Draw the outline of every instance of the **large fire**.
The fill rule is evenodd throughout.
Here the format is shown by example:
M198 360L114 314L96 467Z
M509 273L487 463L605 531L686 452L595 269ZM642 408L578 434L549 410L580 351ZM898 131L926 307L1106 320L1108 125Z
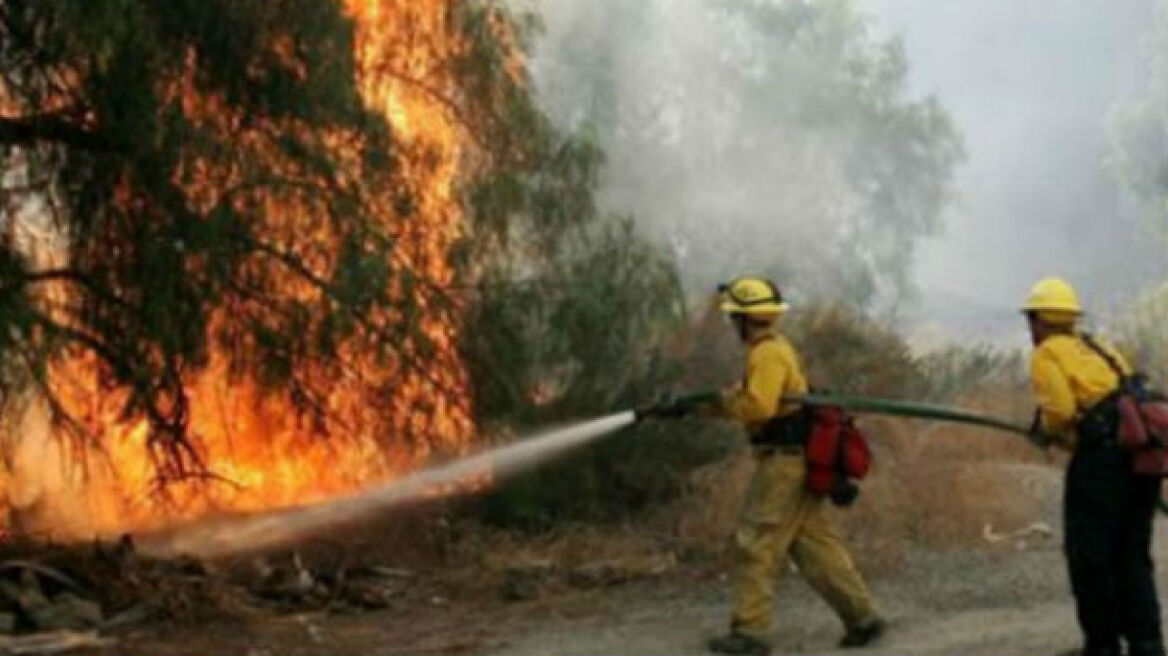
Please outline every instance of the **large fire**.
M436 349L424 351L415 344L403 341L396 360L387 362L363 355L360 336L348 345L351 371L309 370L303 375L329 381L330 393L319 401L342 422L325 428L305 419L284 397L264 393L255 382L232 375L224 352L212 353L207 369L183 382L190 399L190 436L209 474L158 488L158 464L145 444L150 430L146 420L126 421L119 417L125 398L99 391L97 361L83 351L55 364L51 375L62 409L87 429L102 436L101 450L61 437L62 425L50 421L46 401L33 397L5 436L9 468L5 489L20 530L62 537L84 537L155 528L219 511L254 511L307 503L353 491L416 467L436 448L459 451L471 437L466 374L454 348L455 328L443 313L433 312L423 315L419 325ZM356 22L360 89L367 106L385 114L396 131L402 178L409 184L414 207L411 220L392 226L398 238L400 263L440 286L453 281L447 255L462 233L462 217L455 193L466 138L440 93L453 85L441 63L460 46L451 35L447 0L346 0L346 7ZM310 201L272 197L265 206L274 222L266 227L274 239L300 245L337 238L312 219ZM215 194L216 173L201 172L190 187L192 204ZM219 121L215 98L184 98L188 113ZM385 435L371 414L393 408L397 430ZM425 359L425 367L406 367L405 358ZM382 396L374 398L366 391L371 380ZM386 197L386 217L395 217ZM328 265L325 253L315 264Z

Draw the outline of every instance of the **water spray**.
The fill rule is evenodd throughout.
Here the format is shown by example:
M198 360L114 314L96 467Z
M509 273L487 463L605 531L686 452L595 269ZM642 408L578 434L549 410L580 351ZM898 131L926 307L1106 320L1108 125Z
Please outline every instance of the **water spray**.
M436 489L465 481L477 474L488 474L496 481L535 467L568 450L596 441L648 418L680 416L697 406L717 402L718 393L702 392L666 399L652 405L553 430L442 465L430 468L357 494L320 503L254 515L214 518L168 531L138 537L139 548L146 554L164 557L182 555L212 558L273 548L293 542L332 527L375 515L389 508L427 497ZM947 407L886 399L830 394L809 394L783 402L839 406L851 411L965 423L1025 435L1029 435L1029 429L1006 421Z
M636 411L626 411L542 433L535 436L424 470L356 494L319 503L253 515L213 518L167 531L135 537L139 550L148 555L159 557L189 556L211 558L270 549L299 540L326 529L372 516L389 508L430 496L438 488L467 481L476 475L488 474L495 479L501 479L534 467L568 450L595 441L636 423L638 416Z
M297 541L326 529L372 516L392 507L432 496L435 489L463 482L479 474L488 474L496 481L539 465L566 451L601 439L645 419L679 416L698 406L717 402L717 392L702 392L662 400L656 404L557 429L448 463L427 469L357 494L320 503L253 515L213 518L167 531L137 538L140 550L150 555L165 557L184 555L210 558L274 548ZM1006 421L947 407L876 398L829 394L809 394L783 402L838 406L852 411L965 423L1020 434L1029 435L1029 429Z

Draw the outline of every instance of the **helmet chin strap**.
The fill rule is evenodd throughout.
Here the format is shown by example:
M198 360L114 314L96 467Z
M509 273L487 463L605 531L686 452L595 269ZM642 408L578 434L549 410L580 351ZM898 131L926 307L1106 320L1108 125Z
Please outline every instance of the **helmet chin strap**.
M772 325L772 322L768 320L758 320L745 313L732 313L730 317L738 335L744 342L748 342L760 332L764 331Z
M1025 314L1030 328L1032 343L1037 346L1048 337L1054 335L1073 335L1075 331L1075 324L1055 324L1043 320L1040 312L1034 311L1027 311Z

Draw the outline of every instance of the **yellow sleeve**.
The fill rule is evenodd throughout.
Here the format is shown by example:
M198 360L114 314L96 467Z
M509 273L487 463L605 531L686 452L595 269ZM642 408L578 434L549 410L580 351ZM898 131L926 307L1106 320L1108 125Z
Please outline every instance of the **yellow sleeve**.
M745 383L742 388L731 393L724 402L725 414L731 418L747 424L769 420L777 414L781 396L789 375L788 366L777 349L755 349L749 358Z
M1052 435L1065 436L1073 434L1077 409L1077 404L1067 379L1053 357L1042 351L1036 351L1031 363L1031 376L1032 384L1039 406L1042 431Z

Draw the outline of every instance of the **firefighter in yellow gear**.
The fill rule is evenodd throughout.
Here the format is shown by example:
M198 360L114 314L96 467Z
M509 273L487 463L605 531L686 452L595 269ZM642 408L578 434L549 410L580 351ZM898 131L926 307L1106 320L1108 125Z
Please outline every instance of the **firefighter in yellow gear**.
M842 619L847 630L840 646L864 646L881 636L887 624L876 612L869 592L827 512L826 500L810 494L805 488L806 466L801 443L795 441L786 445L752 447L755 466L735 535L736 563L730 633L710 641L710 650L722 654L768 654L775 584L790 557L804 577ZM793 345L775 330L776 319L788 308L775 284L763 278L744 277L722 287L722 311L727 313L748 350L745 380L740 388L725 392L716 413L739 421L752 435L776 418L796 414L800 407L780 402L783 397L807 393L808 386Z
M1119 352L1075 331L1082 310L1073 286L1059 278L1048 278L1036 283L1023 307L1034 347L1030 363L1031 382L1038 404L1033 432L1073 452L1066 474L1064 497L1064 550L1084 643L1081 656L1119 656L1121 637L1126 643L1128 656L1164 656L1159 613L1150 555L1152 520L1160 486L1159 478L1134 475L1130 453L1118 447L1118 418L1112 394L1120 385L1120 375L1131 375L1132 368Z

